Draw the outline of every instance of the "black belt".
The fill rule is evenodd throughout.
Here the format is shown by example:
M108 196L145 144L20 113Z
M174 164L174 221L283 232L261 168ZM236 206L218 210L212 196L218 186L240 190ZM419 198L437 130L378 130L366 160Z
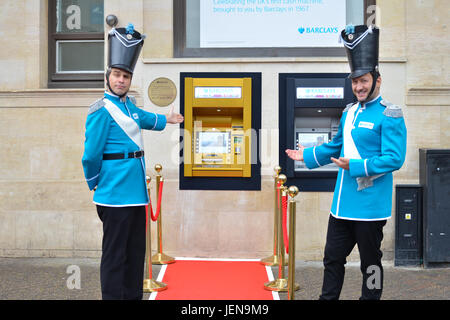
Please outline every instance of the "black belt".
M129 158L140 158L144 156L144 151L142 150L140 151L130 152L127 157L124 157L127 155L123 153L103 154L103 160L115 160Z

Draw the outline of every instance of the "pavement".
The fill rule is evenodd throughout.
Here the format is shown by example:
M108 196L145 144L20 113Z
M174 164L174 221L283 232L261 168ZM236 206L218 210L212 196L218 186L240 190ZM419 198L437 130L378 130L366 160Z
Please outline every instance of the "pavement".
M99 271L100 259L96 258L0 258L0 300L101 300ZM391 261L384 261L384 286L382 300L450 300L450 267L425 268L420 267L395 267ZM300 286L300 290L295 293L295 300L317 300L321 291L323 272L323 266L321 262L296 261L296 281ZM341 300L358 300L361 290L362 279L358 262L349 262L346 266L345 280L341 295ZM157 278L161 266L154 265L153 269L153 280ZM280 300L287 300L287 293L280 293ZM272 267L273 273L277 279L278 271L277 267ZM148 299L150 294L144 294L144 299Z

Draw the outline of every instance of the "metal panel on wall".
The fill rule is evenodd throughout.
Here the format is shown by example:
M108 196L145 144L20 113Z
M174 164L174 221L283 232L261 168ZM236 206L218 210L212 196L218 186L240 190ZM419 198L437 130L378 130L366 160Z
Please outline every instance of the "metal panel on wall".
M420 169L420 183L423 187L424 191L423 219L424 261L425 266L435 263L446 263L450 262L450 150L426 149L419 149Z
M417 265L421 265L423 260L422 249L422 189L420 185L396 185L396 205L395 228L395 257L394 262L395 266Z

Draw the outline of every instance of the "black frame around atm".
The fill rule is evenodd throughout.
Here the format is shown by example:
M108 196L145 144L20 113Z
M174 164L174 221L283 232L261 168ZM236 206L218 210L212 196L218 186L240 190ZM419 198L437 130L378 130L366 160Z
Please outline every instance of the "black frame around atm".
M259 135L261 127L261 73L220 73L214 72L210 73L206 72L199 73L189 72L182 72L180 75L180 113L184 116L185 104L185 78L189 77L196 78L252 78L252 112L251 127L255 130L256 136L255 144L251 143L253 147L256 143L257 153L257 163L251 165L251 177L184 177L184 170L183 154L184 144L183 137L180 135L180 149L179 184L180 190L261 190L261 167L260 156ZM180 123L180 128L184 129L184 123Z
M343 110L348 103L356 102L356 98L353 93L351 87L351 81L348 77L349 73L279 73L279 162L282 169L281 173L287 176L286 186L295 185L302 191L329 192L334 190L337 175L337 171L312 171L296 172L294 169L294 161L288 158L285 152L286 149L295 149L294 143L293 139L287 137L293 137L295 129L294 118L294 108L312 107L320 101L320 108L339 108ZM294 82L310 80L311 86L320 87L333 87L333 83L345 82L344 99L340 100L320 100L310 99L300 100L296 99L295 86L288 84Z

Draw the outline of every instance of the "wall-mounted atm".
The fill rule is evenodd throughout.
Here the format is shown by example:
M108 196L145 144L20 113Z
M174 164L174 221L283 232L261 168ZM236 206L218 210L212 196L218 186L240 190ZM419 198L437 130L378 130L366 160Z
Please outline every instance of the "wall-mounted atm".
M252 116L253 94L252 77L221 77L218 73L217 77L205 77L187 76L183 77L184 85L184 101L182 110L184 114L183 161L182 173L183 177L180 181L180 189L190 185L197 189L216 189L213 185L219 185L226 189L242 189L239 185L243 183L248 184L253 174L252 165L257 163L255 150L256 142ZM242 182L235 178L248 179ZM224 187L228 183L230 187Z
M184 139L184 175L188 177L192 176L203 177L251 177L251 171L251 78L236 79L218 78L185 78L185 130L191 134L191 139Z
M286 156L285 149L298 149L297 143L307 147L317 146L331 141L337 133L342 112L346 105L356 100L352 92L350 79L348 79L348 74L335 73L325 74L316 74L306 73L302 74L279 74L279 117L280 139L279 144L280 148L279 157L282 170L288 178L288 184L295 184L303 191L333 191L338 168L334 163L311 170L308 169L302 161L293 161Z

